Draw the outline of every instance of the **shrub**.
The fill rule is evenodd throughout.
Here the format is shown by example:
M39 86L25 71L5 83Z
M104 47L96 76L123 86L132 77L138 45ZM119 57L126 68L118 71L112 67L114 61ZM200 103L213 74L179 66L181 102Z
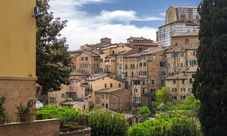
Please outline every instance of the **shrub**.
M127 135L128 123L127 119L123 116L123 114L118 113L110 111L110 110L97 109L92 111L89 114L88 122L90 127L91 127L91 135L94 136L125 136Z

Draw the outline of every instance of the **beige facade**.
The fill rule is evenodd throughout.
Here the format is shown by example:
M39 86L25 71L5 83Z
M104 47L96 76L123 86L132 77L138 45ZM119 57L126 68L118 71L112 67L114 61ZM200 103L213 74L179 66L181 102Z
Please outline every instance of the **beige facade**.
M90 51L89 52L87 51L83 51L82 53L76 56L76 71L80 71L85 72L89 74L92 74L99 73L99 69L100 65L99 64L99 60L100 56L97 54Z
M115 74L116 70L116 55L120 52L124 51L125 50L132 50L132 49L124 44L113 44L106 46L101 49L100 60L100 72L104 72L113 73Z
M168 76L172 76L181 72L186 72L189 68L193 66L197 66L196 50L198 47L198 45L188 45L186 46L171 46L166 50L165 54L167 67L168 67L167 74Z
M86 95L85 92L85 88L86 84L85 82L88 75L89 74L77 72L74 72L70 74L70 85L63 85L61 90L59 91L55 91L48 93L48 103L57 106L66 105L70 104L69 98L72 99L72 103L74 108L78 108L82 110L87 109L88 107L86 103L82 103ZM84 106L85 104L85 108Z
M196 72L197 67L192 67L185 73L180 73L173 76L168 77L165 79L165 83L167 88L170 92L171 94L172 100L185 100L188 95L192 95L192 85L193 81L192 74Z
M125 87L125 83L117 80L111 77L106 74L102 73L104 74L98 74L90 75L90 77L88 79L88 87L86 93L87 93L89 98L88 99L89 103L90 101L90 106L92 106L96 105L95 94L95 92L103 89L112 88L120 88L124 89Z
M109 108L109 109L114 111L123 110L129 110L131 107L131 91L126 89L118 88L107 88L95 92L95 106L98 107Z
M178 35L171 36L171 45L173 46L180 45L178 46L185 45L197 45L199 43L198 36L198 32L191 32L187 33Z

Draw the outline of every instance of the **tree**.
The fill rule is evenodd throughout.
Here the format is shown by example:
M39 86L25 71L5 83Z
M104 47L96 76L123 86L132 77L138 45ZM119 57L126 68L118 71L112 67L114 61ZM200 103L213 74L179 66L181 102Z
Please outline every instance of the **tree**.
M138 112L138 114L141 114L142 116L141 121L142 121L146 120L151 113L150 109L146 106L144 106L140 108Z
M171 96L169 92L166 88L167 87L162 87L161 89L156 92L156 96L155 101L156 99L156 104L158 105L162 103L166 104L168 104L166 103L171 101L170 96Z
M222 135L227 135L227 128L226 130L227 123L227 69L226 71L227 65L227 26L227 0L203 0L200 4L198 8L198 12L201 16L200 23L200 28L199 35L200 45L197 50L198 66L197 72L193 76L194 80L193 85L193 92L195 96L199 99L201 103L198 111L198 115L202 128L203 133L207 136Z
M36 0L38 8L39 6L40 13L36 18L37 33L36 34L36 71L38 79L37 78L37 82L41 87L42 85L42 94L47 94L48 92L60 90L61 89L61 85L64 84L68 85L69 83L69 75L71 71L70 64L71 60L70 53L66 50L68 50L68 46L66 44L66 39L64 36L62 39L60 32L66 25L67 21L66 20L62 21L58 18L54 19L53 13L48 13L48 9L51 7L48 4L48 0L44 1L40 0Z

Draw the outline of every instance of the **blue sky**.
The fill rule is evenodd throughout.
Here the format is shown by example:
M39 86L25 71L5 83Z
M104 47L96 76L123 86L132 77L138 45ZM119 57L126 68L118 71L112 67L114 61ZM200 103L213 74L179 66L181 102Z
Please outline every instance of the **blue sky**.
M197 6L201 0L50 0L49 5L51 6L51 10L54 14L55 17L59 17L64 20L68 20L67 27L60 33L67 38L67 44L69 44L69 49L74 50L79 49L81 45L88 44L94 44L100 42L100 38L107 37L112 39L112 43L125 43L127 38L131 36L137 37L141 37L149 38L155 40L158 27L164 25L165 15L166 10L172 5L180 5Z

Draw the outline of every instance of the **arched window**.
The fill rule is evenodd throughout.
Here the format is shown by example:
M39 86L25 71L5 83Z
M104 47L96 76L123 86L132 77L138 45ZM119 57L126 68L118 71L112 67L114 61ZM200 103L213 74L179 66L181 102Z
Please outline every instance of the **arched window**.
M172 23L173 21L173 15L171 11L169 14L168 23Z

